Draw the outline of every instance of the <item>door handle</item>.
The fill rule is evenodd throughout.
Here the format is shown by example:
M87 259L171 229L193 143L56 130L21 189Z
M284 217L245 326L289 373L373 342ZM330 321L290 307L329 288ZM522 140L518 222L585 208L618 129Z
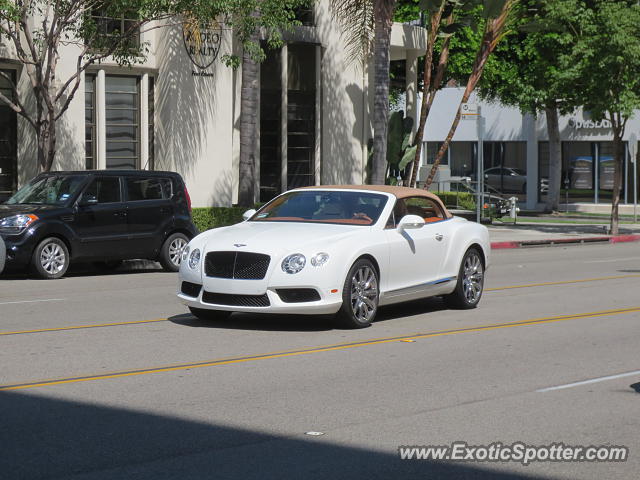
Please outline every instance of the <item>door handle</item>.
M444 238L442 234L437 233L435 236L435 239L438 241L442 241L443 239Z
M127 216L127 212L123 211L119 212L115 212L113 215L117 217L125 217Z

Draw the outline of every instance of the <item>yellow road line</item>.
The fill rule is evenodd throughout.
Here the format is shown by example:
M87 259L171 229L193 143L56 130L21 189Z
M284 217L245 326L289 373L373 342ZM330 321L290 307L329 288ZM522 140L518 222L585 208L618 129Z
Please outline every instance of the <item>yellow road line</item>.
M498 291L512 289L526 288L557 285L572 284L590 282L602 281L618 279L635 278L639 278L640 274L630 274L628 275L610 276L585 279L551 282L546 282L512 286L508 286L492 288L485 289L485 291Z
M15 390L99 380L127 377L132 376L227 365L263 360L289 357L369 346L401 341L421 339L458 334L494 330L504 328L527 326L570 320L617 315L640 312L640 306L627 308L539 318L500 324L495 324L452 330L421 333L396 337L380 338L345 344L337 344L292 351L275 352L242 357L215 359L208 361L194 363L164 366L130 371L124 371L76 377L52 379L35 382L0 386L0 391Z
M167 317L160 319L142 320L136 321L118 322L92 325L92 324L74 326L60 327L55 327L43 329L26 330L18 331L0 332L0 336L16 335L23 334L50 332L83 329L107 327L150 323L168 321Z
M41 329L14 331L0 332L0 337L3 336L52 332L72 330L133 325L168 321L169 319L165 318L157 319L97 324L94 325L90 324L74 326L56 327ZM536 283L530 284L488 288L483 291L487 292L498 291L513 289L527 288L558 285L601 281L630 278L640 278L640 274L631 274L629 275L611 276L594 278L564 281Z

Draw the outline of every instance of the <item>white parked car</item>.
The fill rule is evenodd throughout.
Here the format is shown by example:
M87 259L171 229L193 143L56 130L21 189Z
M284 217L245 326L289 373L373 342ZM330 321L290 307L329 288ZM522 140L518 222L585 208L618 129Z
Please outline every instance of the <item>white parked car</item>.
M291 314L334 314L343 326L355 328L368 326L375 317L379 306L433 296L442 296L449 306L466 309L476 307L483 292L484 274L489 264L490 246L487 227L450 215L438 197L424 190L387 186L323 186L290 190L257 210L245 212L245 221L239 224L207 231L193 238L183 250L178 297L196 317L203 319L224 318L232 312L257 312Z

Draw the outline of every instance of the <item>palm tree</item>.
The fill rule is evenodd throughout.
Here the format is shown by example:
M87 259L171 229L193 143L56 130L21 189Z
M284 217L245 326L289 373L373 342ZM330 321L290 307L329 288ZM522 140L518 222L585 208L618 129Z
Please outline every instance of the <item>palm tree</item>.
M359 59L363 64L367 62L373 42L374 72L374 106L373 121L374 133L371 184L384 184L386 175L386 161L387 137L389 110L389 86L390 42L391 30L393 22L393 15L397 0L331 0L331 8L334 18L341 23L346 40L347 49L350 60Z
M485 21L483 36L473 64L472 69L455 117L448 134L437 154L428 177L423 188L429 189L443 157L447 150L461 119L462 105L466 103L481 78L484 68L489 57L506 33L511 16L512 10L519 0L485 0L483 14ZM482 171L477 173L482 176Z
M243 50L242 61L240 133L239 177L238 198L238 205L245 207L251 207L255 202L256 166L256 160L255 155L257 150L258 124L257 116L259 97L259 64L252 52L246 46ZM258 33L256 29L250 38L251 45L257 45L259 41Z

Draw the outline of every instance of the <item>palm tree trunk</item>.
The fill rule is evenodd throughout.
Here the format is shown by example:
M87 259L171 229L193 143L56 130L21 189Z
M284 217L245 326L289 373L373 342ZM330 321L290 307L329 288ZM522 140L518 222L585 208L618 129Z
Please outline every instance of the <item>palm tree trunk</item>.
M432 15L424 64L423 87L423 93L421 102L420 119L414 140L414 145L416 145L416 151L413 163L409 182L409 186L415 187L422 150L424 134L427 119L437 91L442 83L448 62L449 52L450 37L446 37L443 43L438 65L435 76L432 80L433 48L440 26L441 16L445 5L443 1L442 6L438 12ZM449 26L453 21L453 13L446 19Z
M549 169L548 188L546 204L546 211L551 212L559 210L559 206L562 177L561 144L558 113L557 105L555 101L545 108L549 141Z
M246 49L243 51L242 64L241 97L240 134L239 182L238 203L242 207L252 207L255 201L256 163L256 153L258 130L257 116L259 96L259 64ZM251 41L258 43L259 39L257 32L252 35Z
M487 52L483 60L478 62L478 67L474 67L473 71L469 79L461 100L453 122L448 133L435 158L434 162L424 186L425 189L429 189L437 172L442 159L448 148L460 122L462 105L467 102L471 94L475 88L481 76L484 65L489 55ZM477 175L481 175L480 171Z
M395 6L396 0L375 0L374 7L375 30L374 49L374 75L375 81L374 92L374 116L373 120L374 134L371 184L384 184L386 179L386 150L389 110L389 73L390 51L390 39L392 23L392 17Z
M448 148L460 121L462 105L467 102L471 94L475 88L481 77L485 66L488 59L502 37L510 10L515 0L507 0L499 16L493 19L488 19L485 28L482 41L473 64L472 71L469 78L455 117L449 132L437 154L430 172L425 184L424 188L428 190L438 170L441 161ZM479 176L483 172L478 172Z

